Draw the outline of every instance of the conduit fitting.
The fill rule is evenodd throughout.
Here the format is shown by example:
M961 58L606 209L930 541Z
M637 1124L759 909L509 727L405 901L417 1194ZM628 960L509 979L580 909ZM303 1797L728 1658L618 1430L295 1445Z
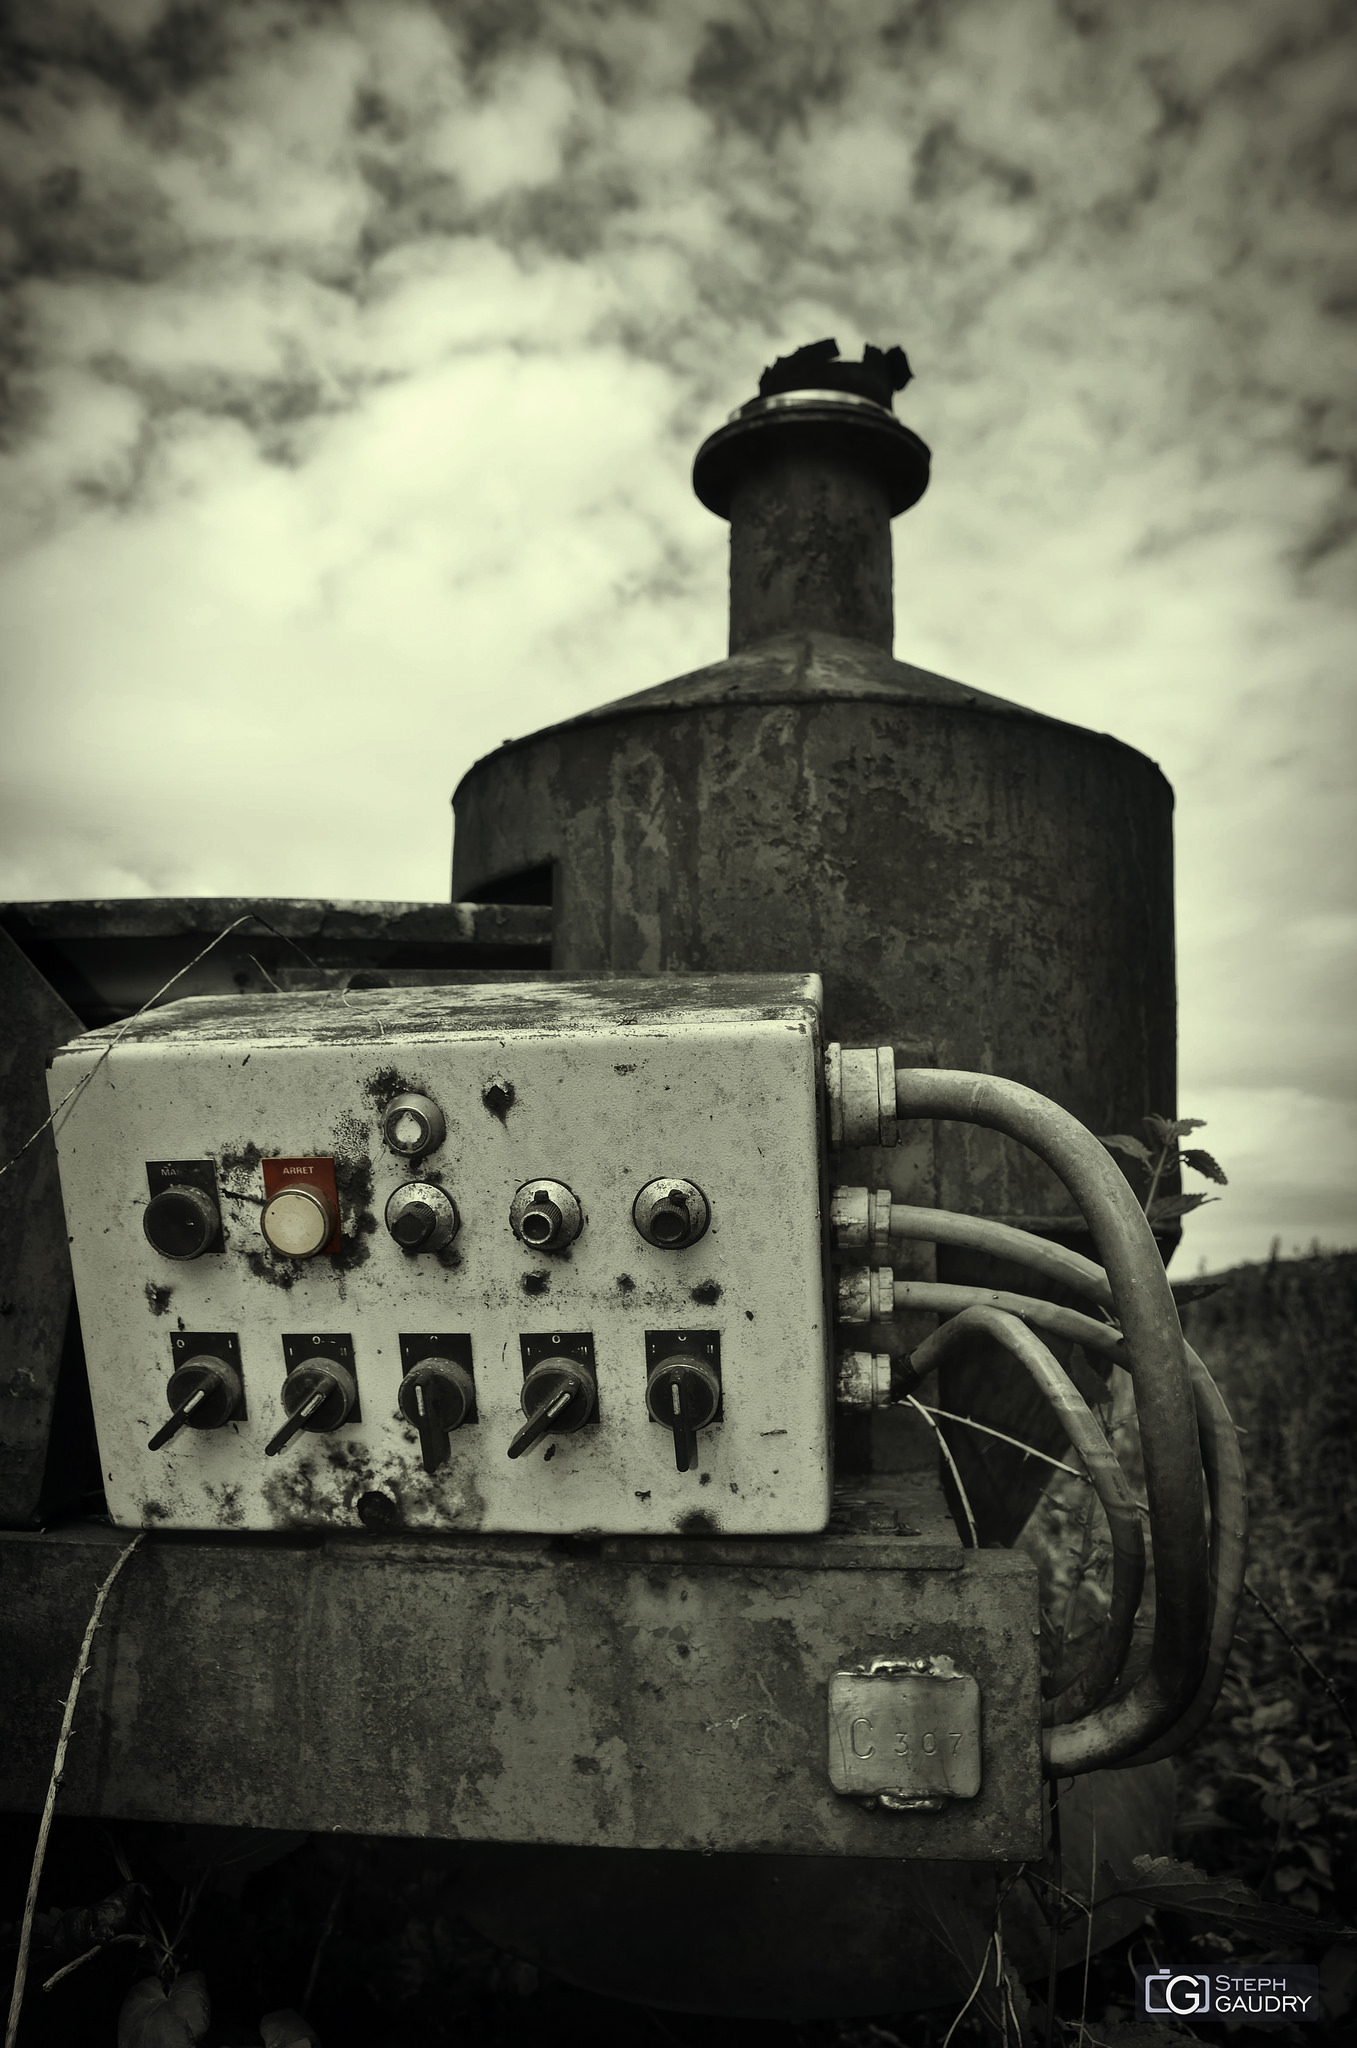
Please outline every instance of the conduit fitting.
M840 1353L836 1362L836 1400L839 1407L857 1410L867 1410L889 1406L893 1398L892 1385L892 1360L889 1354L858 1351Z
M844 1268L839 1274L836 1287L836 1309L838 1322L850 1326L891 1319L895 1311L895 1277L890 1267L872 1268L861 1266Z
M832 1248L838 1255L869 1254L887 1258L891 1246L890 1223L892 1200L890 1189L870 1190L864 1187L840 1187L832 1190L830 1212Z
M895 1146L898 1140L895 1051L889 1046L864 1049L847 1049L832 1043L825 1052L826 1089L829 1113L829 1141L832 1146Z

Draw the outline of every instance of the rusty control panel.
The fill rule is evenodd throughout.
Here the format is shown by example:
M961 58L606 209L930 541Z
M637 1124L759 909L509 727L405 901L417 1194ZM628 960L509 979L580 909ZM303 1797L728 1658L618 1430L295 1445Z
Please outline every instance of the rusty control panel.
M826 1255L823 1080L818 978L770 975L606 980L186 1000L64 1047L49 1070L62 1184L109 1510L117 1524L191 1529L404 1528L468 1532L778 1534L821 1530L830 1516L832 1385Z

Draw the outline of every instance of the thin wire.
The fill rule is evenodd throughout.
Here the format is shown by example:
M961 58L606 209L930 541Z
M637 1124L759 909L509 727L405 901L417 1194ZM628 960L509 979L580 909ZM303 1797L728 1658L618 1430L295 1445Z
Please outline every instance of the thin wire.
M124 1548L98 1590L80 1650L72 1683L67 1697L36 1842L21 1927L17 1965L4 2048L15 2048L26 1983L36 1899L65 1759L81 1687L88 1670L94 1636L110 1590L126 1562L145 1539L146 1531L141 1532Z
M918 1410L937 1436L941 1449L952 1474L971 1534L973 1547L979 1548L978 1530L960 1474L944 1435L928 1410L912 1396L906 1396L906 1402Z
M1002 1432L977 1422L972 1418L920 1403L912 1397L906 1397L927 1416L935 1416L961 1424L1006 1443L1088 1485L1093 1484L1088 1475Z
M130 1027L232 933L248 922L255 921L284 943L291 946L318 974L322 971L309 953L294 939L279 930L256 909L232 922L212 939L190 962L180 969L124 1022L108 1043L94 1064L66 1094L47 1118L0 1169L0 1177L7 1173L54 1123L63 1110L89 1085L100 1067ZM283 993L259 961L251 954L251 959L278 992ZM347 991L339 990L340 999L347 1005ZM385 1036L378 1021L379 1035Z
M990 1950L997 1942L997 1933L991 1935L987 1943L975 1981L965 2002L955 2016L942 2043L942 2048L948 2048L954 2033L981 1989L989 1959Z
M1349 1713L1342 1697L1332 1682L1310 1657L1255 1588L1245 1581L1244 1589L1294 1653L1305 1665L1328 1693L1350 1732L1357 1738L1357 1727Z
M1043 2048L1053 2048L1061 1914L1058 1904L1051 1918L1047 1978L1047 2008L1044 2030ZM1060 1809L1060 1780L1054 1779L1049 1782L1049 1833L1054 1888L1059 1898L1063 1885L1063 1845Z
M129 1943L149 1948L150 1944L146 1936L124 1934L111 1937L108 1941L91 1948L73 1961L65 1965L43 1982L42 1990L49 1993L59 1982L115 1944Z
M255 955L251 954L247 956L274 992L282 993L281 987Z
M345 1870L330 1902L329 1908L313 1955L302 2001L303 2012L310 2008L318 1976L323 1951L333 1931L338 1914L349 1880L349 1871Z
M1091 1958L1094 1907L1097 1889L1097 1812L1095 1803L1090 1813L1091 1837L1089 1894L1087 1906L1086 1942L1081 2000L1080 2029L1079 2042L1081 2048L1088 2031L1086 2024L1088 1986Z
M125 1034L138 1019L234 931L258 915L253 911L235 920L222 931L185 966L179 970L136 1011L126 1019L106 1045L96 1061L68 1092L48 1117L0 1170L0 1178L9 1171L53 1124L61 1113L87 1086Z

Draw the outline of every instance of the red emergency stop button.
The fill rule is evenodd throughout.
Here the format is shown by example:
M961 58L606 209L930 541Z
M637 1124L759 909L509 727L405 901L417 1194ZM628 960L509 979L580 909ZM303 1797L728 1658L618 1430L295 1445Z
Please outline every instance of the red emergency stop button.
M266 1201L261 1216L261 1230L272 1251L282 1256L299 1260L339 1252L342 1247L339 1204L333 1157L265 1159L262 1163Z

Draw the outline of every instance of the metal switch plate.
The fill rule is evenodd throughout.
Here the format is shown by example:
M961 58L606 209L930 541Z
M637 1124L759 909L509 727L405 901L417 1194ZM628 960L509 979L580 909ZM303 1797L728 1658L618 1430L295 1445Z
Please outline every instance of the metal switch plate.
M824 1150L819 980L812 976L669 976L185 1000L65 1046L50 1068L53 1105L83 1082L58 1119L57 1147L109 1509L117 1524L168 1528L355 1529L364 1497L385 1496L390 1526L407 1530L714 1535L804 1534L824 1528L830 1512L832 1391L823 1212ZM146 1446L166 1418L163 1316L171 1331L211 1330L237 1339L247 1414L223 1428L184 1430L155 1453ZM381 1224L389 1200L411 1172L382 1136L393 1098L426 1097L444 1117L443 1140L421 1160L420 1176L455 1201L462 1224L453 1242L412 1258ZM551 1458L506 1455L520 1427L524 1364L564 1332L590 1333L598 1406L590 1426L555 1440ZM723 1392L718 1420L699 1432L697 1466L684 1472L646 1405L649 1343L658 1334L715 1349ZM338 1430L300 1435L270 1459L263 1452L282 1424L283 1341L340 1330L362 1400ZM433 1473L397 1400L413 1331L474 1358L476 1428L458 1428ZM215 1178L226 1221L222 1255L171 1262L146 1241L147 1162L195 1161ZM340 1225L318 1258L271 1251L259 1221L276 1188L322 1182ZM633 1217L638 1191L657 1182L691 1182L711 1208L708 1228L688 1245L650 1243ZM580 1233L557 1247L522 1242L510 1223L516 1191L560 1182L576 1195Z
M866 1668L836 1672L829 1685L829 1775L836 1792L868 1799L898 1811L936 1811L952 1801L974 1799L981 1789L981 1698L975 1677L956 1671L949 1656L938 1655L918 1660L878 1660Z

